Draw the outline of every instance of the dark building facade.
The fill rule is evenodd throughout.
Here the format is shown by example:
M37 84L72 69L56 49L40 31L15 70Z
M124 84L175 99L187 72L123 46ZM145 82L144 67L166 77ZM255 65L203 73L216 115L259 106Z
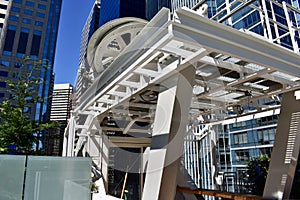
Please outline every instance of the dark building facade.
M46 66L34 72L34 77L43 80L36 88L38 95L44 100L30 107L30 114L32 119L44 121L50 119L50 113L51 99L49 97L52 92L54 78L53 73L53 67L57 36L62 0L38 0L34 1L26 0L11 0L2 8L7 10L5 16L2 26L0 42L0 73L1 81L0 96L0 102L10 97L6 90L8 86L4 84L6 80L14 80L17 76L18 73L27 73L27 71L31 70L31 66L29 65L24 66L24 57L30 58L31 61L39 61L39 66Z
M90 39L93 34L100 26L100 0L96 0L90 12L88 17L82 30L81 39L80 52L79 65L76 84L76 94L80 96L85 90L91 82L90 78L89 80L89 75L90 67L87 62L87 49L88 43Z
M150 0L152 1L142 0L137 1L135 0L102 0L101 3L100 21L100 25L102 25L109 21L110 21L117 18L126 17L135 17L144 19L149 20L163 7L165 7L170 8L171 4L170 0Z

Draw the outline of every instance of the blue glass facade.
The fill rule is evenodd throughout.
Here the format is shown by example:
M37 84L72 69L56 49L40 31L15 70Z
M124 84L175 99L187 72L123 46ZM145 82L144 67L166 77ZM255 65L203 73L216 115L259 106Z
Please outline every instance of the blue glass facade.
M224 0L209 0L205 2L208 6L208 17L220 22L224 23L237 29L245 29L255 33L271 40L275 43L292 50L299 52L300 45L299 32L297 28L294 30L289 27L291 22L291 26L299 27L300 14L294 10L288 7L299 9L299 0L292 1L288 0L283 1L288 5L286 6L282 5L282 0L274 2L270 0L260 1L254 1L250 4L245 6L242 2L229 0L231 1L227 2ZM263 15L267 14L267 17ZM292 35L290 34L292 31Z
M87 20L83 28L81 37L80 56L80 64L83 63L85 63L87 50L87 47L89 40L95 31L99 28L100 24L100 3L96 1L92 8ZM87 67L87 70L89 70L89 67Z
M100 21L100 25L102 25L114 19L116 19L120 17L120 0L102 0L101 3Z
M21 73L26 73L29 69L26 67L16 67L15 63L21 63L24 57L28 57L33 61L42 61L42 68L39 72L34 72L34 77L38 78L42 81L38 86L36 95L40 97L42 101L30 107L30 118L40 121L46 121L50 119L51 98L49 98L52 94L54 80L53 71L53 67L55 52L58 27L62 3L62 0L34 1L16 0L8 2L7 11L7 16L5 20L1 34L0 53L1 69L8 73L6 79L13 80ZM7 88L1 88L0 91L3 95L0 98L0 102L11 95L7 93Z
M117 18L126 17L135 17L144 19L149 20L163 7L165 7L170 8L171 6L170 0L156 0L148 1L144 0L140 1L132 0L102 0L101 3L100 21L100 25L102 25L109 21L110 21Z
M53 74L53 67L55 54L57 34L58 34L58 28L62 3L62 0L51 0L50 3L48 20L44 23L47 24L46 30L46 34L45 39L43 52L42 59L44 62L43 64L48 67L41 71L40 77L45 81L38 87L43 88L40 94L44 100L42 104L40 111L38 108L36 111L36 119L49 120L50 118L51 102L48 97L52 94L54 81Z

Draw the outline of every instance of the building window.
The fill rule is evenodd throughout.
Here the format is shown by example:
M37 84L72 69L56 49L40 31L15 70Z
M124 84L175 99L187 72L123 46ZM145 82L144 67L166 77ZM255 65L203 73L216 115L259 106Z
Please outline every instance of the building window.
M13 15L11 15L10 14L9 19L13 21L18 21L18 17Z
M235 151L235 160L238 162L248 161L249 159L249 150L237 150L239 151Z
M18 46L17 53L25 54L26 53L26 49L29 35L28 32L30 31L27 29L22 29L20 34Z
M0 93L0 98L6 97L5 96L5 94L4 93Z
M260 149L260 154L263 155L268 155L268 157L271 157L272 149L272 147L267 147L269 148L260 148L259 151Z
M16 53L16 57L19 58L23 59L25 56L25 54L23 53Z
M38 56L39 52L41 39L41 35L34 34L33 37L32 42L30 55L34 56Z
M6 82L2 82L1 80L0 85L1 88L6 88L6 84L7 86Z
M44 10L46 10L46 5L40 4L38 4L38 8Z
M5 60L1 60L0 63L0 65L5 67L9 67L10 63L10 62Z
M24 14L32 16L33 12L32 10L25 9L24 12Z
M229 143L229 142L228 138L219 138L218 142L219 140L219 147L228 147Z
M12 54L12 52L10 51L5 51L5 49L2 53L2 55L7 56L11 56Z
M15 68L19 68L23 67L23 64L18 62L15 62L14 66Z
M36 16L41 18L45 18L45 14L40 12L38 12L37 11Z
M258 139L258 143L261 144L273 144L275 139L276 129L277 128L268 128L270 129L265 129L259 130L257 131Z
M15 3L22 4L22 0L14 0L13 2Z
M34 30L34 34L37 35L41 36L42 35L42 31L36 30Z
M11 9L11 11L16 12L20 12L20 8L16 7L13 6Z
M0 7L0 9L2 9L6 10L7 9L7 5L5 5L1 4Z
M16 30L16 26L11 26L13 25L9 26L8 27L7 33L6 35L5 42L3 50L3 55L11 55L11 54L13 47L14 41Z
M234 144L244 144L248 143L248 138L247 131L246 133L242 133L236 134L234 136Z
M6 71L2 71L1 69L0 74L0 76L4 77L8 77L8 72Z
M220 164L229 164L230 162L230 155L228 154L221 154L220 157Z
M28 1L26 1L26 6L33 7L34 7L34 2Z
M22 21L22 22L27 24L31 24L31 20L27 18L23 18Z
M41 26L42 27L43 26L43 22L37 21L35 21L35 25L37 26Z

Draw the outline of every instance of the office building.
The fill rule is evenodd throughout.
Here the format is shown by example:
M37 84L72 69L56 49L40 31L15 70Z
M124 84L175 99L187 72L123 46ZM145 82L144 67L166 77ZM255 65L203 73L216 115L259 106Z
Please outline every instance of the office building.
M102 0L101 3L100 21L100 25L102 25L114 19L125 17L135 17L147 20L149 20L163 7L170 8L171 4L170 5L170 0L155 0L149 1L143 0L139 1L127 0Z
M55 121L59 123L61 127L49 131L48 136L51 136L49 140L48 138L45 143L45 150L47 155L57 156L61 156L62 154L63 142L63 134L67 125L71 113L70 113L72 109L72 95L74 91L74 89L72 85L68 84L55 84L54 87L52 98L52 103L50 119L51 121Z
M195 6L201 1L198 0L171 0L171 11L173 12L177 9L181 7L193 8Z
M53 74L53 67L55 52L58 27L62 1L60 0L40 0L36 1L24 0L1 0L0 3L1 6L0 11L1 15L0 22L1 26L0 47L0 74L1 78L0 89L0 102L9 97L7 90L6 80L15 80L21 73L25 74L32 70L32 66L36 64L40 66L40 70L34 70L33 75L36 78L42 80L36 87L37 94L43 101L33 104L29 108L29 112L32 119L41 121L45 121L50 119L51 96L53 88L54 75ZM27 64L24 60L25 57L31 59L31 63Z
M93 33L99 28L100 24L100 1L96 0L90 12L88 17L82 30L81 39L80 51L79 66L77 74L76 87L76 95L79 96L85 91L92 82L93 78L93 74L90 70L90 66L88 64L86 59L87 49L88 43Z

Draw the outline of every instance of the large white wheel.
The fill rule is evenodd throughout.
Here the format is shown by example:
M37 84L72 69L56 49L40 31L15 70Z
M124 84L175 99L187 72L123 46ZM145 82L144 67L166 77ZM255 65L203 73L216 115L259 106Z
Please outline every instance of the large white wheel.
M140 31L146 24L146 21L141 19L135 18L120 18L107 23L98 29L92 36L88 45L87 58L89 64L94 72L100 73L104 71L114 60L120 53L124 49L130 44L133 39Z

